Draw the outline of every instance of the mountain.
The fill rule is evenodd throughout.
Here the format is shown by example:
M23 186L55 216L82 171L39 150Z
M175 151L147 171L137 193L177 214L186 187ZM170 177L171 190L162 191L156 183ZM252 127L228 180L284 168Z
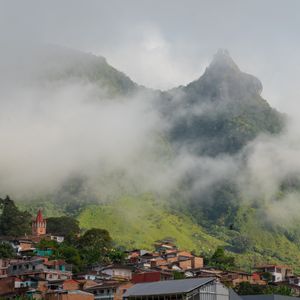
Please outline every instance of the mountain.
M56 45L32 44L22 45L22 52L17 46L5 45L2 50L4 54L0 59L0 66L1 70L0 75L0 84L4 85L11 82L16 86L18 84L27 86L38 85L46 87L51 85L79 83L86 84L95 84L105 92L109 97L126 96L131 95L139 90L144 88L132 81L128 76L109 65L104 57Z
M262 85L257 78L241 71L226 50L219 50L202 76L188 85L162 92L145 88L133 82L128 76L109 65L104 58L67 49L58 49L54 47L36 59L41 66L34 76L43 84L84 82L96 85L111 99L127 98L139 94L146 96L138 101L148 101L165 126L158 127L154 136L146 136L146 141L159 147L150 148L150 158L144 150L140 155L144 155L147 163L139 165L140 161L135 158L131 163L151 174L152 169L162 166L159 171L170 168L165 177L175 177L177 159L187 154L195 160L195 164L185 171L173 190L141 188L141 182L131 174L133 168L114 170L97 179L99 194L89 190L89 184L83 176L75 174L52 193L22 202L19 205L34 212L37 208L43 206L47 216L66 214L76 216L83 228L100 227L108 229L117 242L128 247L141 247L150 248L154 241L170 235L176 239L180 247L209 254L219 245L223 245L236 256L239 266L249 268L258 262L282 262L296 266L300 258L300 235L297 231L298 222L290 226L270 224L266 221L264 195L255 202L246 201L236 179L243 173L248 159L247 146L261 134L275 137L281 133L285 127L286 117L274 109L261 97ZM222 158L236 163L235 168L228 170L222 165L224 176L214 173L215 177L206 170L211 164L222 164ZM110 198L101 194L101 187L107 187L114 192ZM291 188L285 186L277 199L290 192ZM201 180L206 184L199 189L194 188ZM169 178L158 177L163 183L155 183L162 186ZM142 126L145 120L141 118L138 126ZM123 149L116 149L121 156ZM212 181L207 180L207 176L213 177ZM299 189L296 183L292 190ZM150 166L148 161L157 163Z
M232 154L238 152L248 142L252 140L259 134L264 132L274 134L279 133L282 129L284 125L284 117L274 109L261 97L262 85L260 81L253 76L241 71L229 55L226 50L219 50L215 55L213 60L200 78L184 87L180 87L171 91L168 103L170 107L174 106L172 99L176 99L175 110L180 117L174 119L174 126L171 130L171 138L177 145L188 144L192 144L199 155L216 156L223 153ZM180 111L187 111L185 115L181 116ZM166 107L165 111L170 110Z
M105 89L110 96L127 96L132 94L137 91L141 87L132 81L128 76L109 65L104 57L91 54L86 54L72 49L52 47L47 47L44 54L41 55L41 59L44 66L38 75L40 79L41 77L48 81L49 80L57 81L61 80L64 81L81 80L87 83L97 84L100 87Z

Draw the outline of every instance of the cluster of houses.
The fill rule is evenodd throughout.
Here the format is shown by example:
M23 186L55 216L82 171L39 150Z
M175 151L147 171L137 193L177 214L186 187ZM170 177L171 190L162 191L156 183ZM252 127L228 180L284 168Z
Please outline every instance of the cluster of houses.
M42 299L49 300L62 299L75 300L79 299L96 300L171 300L184 299L227 300L231 299L236 300L241 299L227 286L234 287L243 282L259 285L267 285L270 281L276 284L286 284L293 288L298 296L300 288L300 277L294 276L292 269L286 266L269 265L257 267L257 271L252 274L240 271L225 271L204 266L203 258L195 255L190 252L178 249L174 243L168 240L155 242L154 251L149 251L137 249L126 252L126 260L123 264L100 265L92 266L84 272L79 274L72 274L72 266L67 264L64 260L50 260L51 250L41 250L36 248L36 244L42 239L48 239L63 242L63 237L53 236L46 233L46 222L40 210L32 224L32 236L28 236L17 239L11 241L18 253L17 258L11 259L0 258L0 297L12 299L18 296L27 296L33 299Z

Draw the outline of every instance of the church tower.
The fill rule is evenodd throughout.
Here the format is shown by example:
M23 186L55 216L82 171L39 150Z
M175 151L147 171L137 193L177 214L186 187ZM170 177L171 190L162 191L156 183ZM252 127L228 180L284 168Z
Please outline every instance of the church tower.
M36 236L43 235L47 234L46 233L46 220L43 218L41 210L38 211L38 212L35 220L33 220L32 225L32 234Z

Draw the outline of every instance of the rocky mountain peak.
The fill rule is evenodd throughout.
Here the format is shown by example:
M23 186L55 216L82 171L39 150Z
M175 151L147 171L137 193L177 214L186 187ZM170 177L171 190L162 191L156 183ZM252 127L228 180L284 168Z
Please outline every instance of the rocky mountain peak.
M228 50L224 49L219 49L215 55L214 55L213 59L208 68L209 69L207 70L220 72L231 71L229 70L234 71L240 72L239 68L235 62L233 60L230 55Z

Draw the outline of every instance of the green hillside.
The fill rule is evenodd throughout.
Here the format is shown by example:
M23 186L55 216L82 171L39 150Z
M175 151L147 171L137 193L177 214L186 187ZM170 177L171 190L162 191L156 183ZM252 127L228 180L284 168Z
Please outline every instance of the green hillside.
M175 238L179 248L194 250L199 253L204 252L209 253L218 246L225 243L207 234L201 227L197 225L188 217L179 213L174 214L170 212L160 203L149 196L143 196L141 197L124 197L112 203L101 205L95 205L89 206L82 211L78 217L81 227L86 229L94 227L107 229L115 240L120 244L130 248L142 248L151 249L154 241L168 237Z
M223 226L217 226L206 229L197 224L186 215L172 212L166 207L149 196L142 197L124 197L110 204L96 205L92 205L85 208L78 217L80 224L83 229L87 229L95 227L107 229L118 244L129 248L139 248L152 249L153 241L169 237L174 238L180 248L194 251L201 254L210 255L218 245L222 245L236 257L236 262L238 267L249 270L258 264L265 263L282 263L294 266L296 270L300 270L298 262L300 261L300 250L298 246L287 238L281 231L275 232L269 229L264 228L263 224L259 223L255 211L248 207L241 207L236 218L244 218L240 230L230 230ZM245 211L247 215L245 218Z

